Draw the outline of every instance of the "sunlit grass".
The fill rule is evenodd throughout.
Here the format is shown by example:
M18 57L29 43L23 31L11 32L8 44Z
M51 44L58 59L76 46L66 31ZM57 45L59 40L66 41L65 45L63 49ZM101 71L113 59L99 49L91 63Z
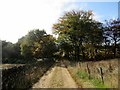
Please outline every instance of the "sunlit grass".
M109 87L103 84L102 81L93 77L92 76L89 80L89 75L85 72L78 70L76 74L79 78L85 80L83 81L87 81L91 83L97 88L109 88Z

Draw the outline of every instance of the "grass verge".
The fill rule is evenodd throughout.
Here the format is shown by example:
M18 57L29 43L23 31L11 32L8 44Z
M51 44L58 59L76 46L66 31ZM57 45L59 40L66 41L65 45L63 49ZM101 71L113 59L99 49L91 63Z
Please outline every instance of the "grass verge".
M100 81L102 80L97 79L93 77L92 76L89 80L89 75L85 72L78 70L77 73L76 73L79 78L84 79L84 80L89 82L93 84L96 88L109 88L109 87L105 85Z
M111 88L109 86L105 85L101 82L102 81L93 77L89 78L89 75L85 72L81 71L78 69L74 69L70 67L68 67L68 70L73 78L76 82L78 84L79 88L102 88L102 90L106 88Z

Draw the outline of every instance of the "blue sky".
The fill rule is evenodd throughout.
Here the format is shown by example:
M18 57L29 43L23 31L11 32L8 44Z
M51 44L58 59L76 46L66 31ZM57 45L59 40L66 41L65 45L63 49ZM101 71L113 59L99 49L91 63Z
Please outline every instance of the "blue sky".
M90 9L94 11L92 12L95 12L99 15L101 20L103 20L107 19L108 20L113 18L117 18L118 16L118 3L116 2L92 2L94 3L90 2L86 4L88 5L87 9Z
M111 19L118 18L118 2L73 2L75 3L71 3L73 4L77 7L73 8L76 10L80 9L85 10L91 10L95 13L96 17L96 19L100 19L98 20L102 21ZM69 2L67 5L69 6Z
M52 34L52 25L57 22L57 21L64 13L65 12L72 10L93 10L94 16L95 19L104 22L102 21L111 19L119 17L118 16L118 0L114 0L116 2L112 2L114 1L112 0L106 0L106 2L98 2L79 2L83 0L0 0L0 13L1 11L0 18L0 39L8 41L15 43L20 38L28 33L28 31L35 29L41 29L39 30L45 29L48 34ZM96 0L91 0L94 1L96 1ZM88 0L84 0L87 1L88 1ZM103 1L105 0L101 0ZM89 1L92 1L90 0Z

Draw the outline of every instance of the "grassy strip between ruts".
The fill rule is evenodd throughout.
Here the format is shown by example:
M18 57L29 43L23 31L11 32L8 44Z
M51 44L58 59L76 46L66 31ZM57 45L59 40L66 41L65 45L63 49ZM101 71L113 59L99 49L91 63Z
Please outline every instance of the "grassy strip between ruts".
M73 78L76 82L80 88L103 88L101 89L107 88L111 88L109 86L105 85L101 82L101 80L94 78L94 76L89 79L89 76L86 72L82 71L78 70L80 69L74 69L70 67L68 67L68 70Z

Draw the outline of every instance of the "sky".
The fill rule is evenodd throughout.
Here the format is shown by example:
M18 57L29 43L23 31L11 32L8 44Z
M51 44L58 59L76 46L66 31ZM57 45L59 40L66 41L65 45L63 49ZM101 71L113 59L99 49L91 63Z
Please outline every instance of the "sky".
M9 41L13 43L15 43L17 42L19 38L26 35L30 30L37 29L41 29L39 30L45 29L48 34L52 34L52 25L57 22L57 21L64 13L65 12L72 10L92 10L94 13L94 18L99 21L103 22L105 20L114 19L118 17L118 0L105 0L107 1L101 0L84 0L84 2L81 0L0 0L0 39L3 40Z

